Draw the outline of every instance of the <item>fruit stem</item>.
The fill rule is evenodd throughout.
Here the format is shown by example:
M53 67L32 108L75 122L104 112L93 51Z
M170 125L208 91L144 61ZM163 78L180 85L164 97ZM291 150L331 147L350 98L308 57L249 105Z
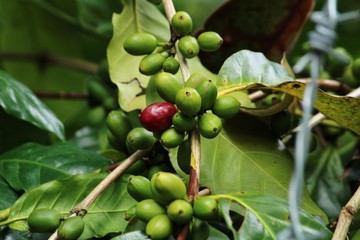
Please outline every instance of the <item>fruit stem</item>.
M190 168L189 185L187 194L189 197L192 202L197 194L198 194L199 190L200 167L201 152L200 147L200 135L197 127L195 127L191 132L191 153Z
M178 46L178 39L175 43L175 48L177 53L178 61L180 65L180 69L182 74L183 80L184 83L189 77L190 75L190 70L185 60L185 59L180 53ZM172 0L162 0L165 12L169 22L170 23L173 16L176 12L175 8L173 4Z

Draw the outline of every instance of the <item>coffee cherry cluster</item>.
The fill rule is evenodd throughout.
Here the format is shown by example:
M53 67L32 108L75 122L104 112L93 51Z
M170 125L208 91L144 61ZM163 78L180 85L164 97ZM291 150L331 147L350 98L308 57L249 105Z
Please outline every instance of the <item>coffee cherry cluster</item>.
M240 105L239 101L233 96L225 96L217 97L218 93L216 84L207 78L204 74L197 72L191 75L184 85L179 82L176 76L170 73L163 72L155 75L155 86L158 93L164 100L164 102L158 102L150 105L143 110L140 115L140 121L143 127L149 131L153 132L163 146L167 148L171 148L179 146L185 140L185 135L197 125L201 135L206 138L213 138L217 136L222 129L222 118L230 118L238 113Z
M185 224L192 223L191 235L199 234L199 231L209 234L208 226L206 221L219 219L218 202L209 196L199 197L192 204L187 200L186 193L186 187L183 181L175 174L168 172L158 172L151 177L151 180L143 176L132 176L129 180L127 187L128 193L138 202L136 206L131 208L127 213L126 219L134 217L146 223L146 234L153 239L165 239L171 234L176 227ZM194 240L199 238L190 238Z
M142 32L137 32L131 35L124 41L123 46L126 52L135 56L141 56L145 55L139 63L139 71L145 75L153 75L162 71L174 74L178 72L180 65L178 61L174 57L176 53L174 42L179 39L178 45L180 53L186 58L193 58L198 55L200 50L208 52L215 51L221 46L223 40L219 34L210 31L201 33L197 38L190 35L192 31L193 25L192 19L188 13L184 11L179 11L172 17L171 24L174 31L177 35L177 38L171 40L170 42L162 44L158 43L156 37L150 33Z
M41 233L49 233L57 231L57 235L58 239L63 240L75 240L79 238L83 232L85 227L83 219L79 216L77 216L66 218L59 212L57 210L46 208L40 208L34 210L29 216L27 220L30 232Z

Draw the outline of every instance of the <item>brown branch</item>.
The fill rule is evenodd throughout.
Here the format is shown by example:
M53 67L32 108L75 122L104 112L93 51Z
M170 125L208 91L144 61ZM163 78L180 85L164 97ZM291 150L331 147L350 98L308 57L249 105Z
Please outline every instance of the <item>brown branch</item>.
M91 62L80 59L75 59L56 55L44 53L27 53L5 52L0 52L0 60L15 61L25 61L36 62L41 70L42 69L48 67L48 65L52 64L67 68L76 70L92 74L97 74L99 70L99 65Z
M343 240L347 239L347 235L349 230L349 228L355 215L358 211L360 207L360 186L355 193L348 202L341 210L334 234L332 238L332 240Z

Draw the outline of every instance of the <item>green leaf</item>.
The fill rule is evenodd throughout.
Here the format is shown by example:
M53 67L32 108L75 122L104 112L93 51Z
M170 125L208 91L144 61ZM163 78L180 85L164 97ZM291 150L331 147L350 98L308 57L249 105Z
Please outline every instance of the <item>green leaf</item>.
M245 218L243 223L238 231L238 236L235 236L236 239L277 239L278 234L290 227L288 204L286 200L268 194L253 192L240 192L242 193L237 193L218 195L214 195L213 197L220 200L221 203L223 199L232 201L243 206L246 210L244 216ZM321 222L315 217L304 211L299 212L302 225L301 228L307 239L329 239L332 235L323 222Z
M91 151L88 151L67 143L61 143L50 146L44 146L33 143L29 143L18 147L10 151L0 155L0 175L16 190L24 190L26 191L38 185L55 179L67 177L76 174L85 173L99 169L109 164L109 161L103 157Z
M342 208L351 196L351 190L348 181L344 178L340 178L343 174L344 170L339 153L338 149L331 145L310 154L307 161L307 169L311 169L311 171L307 171L306 182L307 187L312 197L322 210L326 213L330 220L335 220L338 216Z
M28 231L27 218L32 211L37 208L50 208L58 210L64 214L68 214L70 210L85 198L92 190L107 174L82 174L76 175L64 180L56 180L46 183L27 192L12 206L8 220L4 222L0 223L0 225L8 224L11 228L23 231ZM94 237L102 237L111 232L120 232L124 230L128 223L124 218L125 211L137 202L128 195L126 187L128 176L124 176L119 179L108 187L90 207L84 218L85 226L85 230L79 239L88 239Z
M3 209L10 207L18 198L18 196L16 193L2 177L0 177L0 190L1 194L0 203L0 210Z
M298 81L292 81L292 78L285 68L279 64L269 61L260 53L252 52L248 50L242 50L229 57L224 63L220 70L218 77L217 84L219 88L219 95L223 95L230 92L248 89L268 89L276 91L280 91L302 100L306 84ZM360 98L337 96L331 95L319 89L314 103L314 107L323 114L332 119L344 127L360 135ZM248 108L248 113L251 113Z
M259 120L251 116L239 114L237 117L224 121L223 130L216 138L212 139L201 138L201 161L200 184L209 188L213 194L217 194L244 191L257 191L274 195L287 200L290 180L293 170L293 158L280 141L270 134L266 126ZM308 192L304 190L302 202L302 207L309 212L320 216L327 222L327 217L312 200Z
M65 140L63 124L59 120L32 92L31 90L21 83L17 81L11 76L5 72L0 70L0 106L8 113L16 117L27 121L40 128L48 131L53 133L62 140Z
M122 109L129 111L145 107L145 97L142 90L147 86L150 77L140 74L139 70L139 63L143 56L134 56L130 55L124 50L123 45L124 42L128 36L136 32L148 32L154 35L160 44L170 40L170 34L169 23L162 13L157 9L155 5L145 0L124 0L123 3L124 7L120 14L114 14L112 19L114 31L113 36L109 44L107 51L111 81L116 84L119 90L119 103Z

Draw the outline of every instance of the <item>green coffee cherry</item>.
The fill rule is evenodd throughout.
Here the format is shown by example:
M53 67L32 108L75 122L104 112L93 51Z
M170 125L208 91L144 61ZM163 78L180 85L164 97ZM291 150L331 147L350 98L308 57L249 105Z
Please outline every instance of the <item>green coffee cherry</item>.
M195 37L190 36L188 35L189 36L184 36L179 39L178 45L180 53L186 58L188 58L188 59L196 57L199 53L200 49L199 45Z
M171 20L171 24L176 34L180 36L184 36L190 34L192 30L193 26L192 18L191 17L187 12L183 11L179 11L175 13Z
M193 88L189 87L187 87L180 89L177 93L175 98L175 102L179 110L184 114L191 117L195 115L200 111L201 107L201 97L199 93Z
M182 199L186 194L186 187L184 183L181 179L181 178L174 174L169 172L159 172L155 174L154 174L151 179L151 189L154 196L154 199L158 200L158 197L161 202L171 203L174 200L178 199Z
M268 107L275 104L279 102L281 102L281 97L280 95L275 93L271 93L261 100L261 105L265 107Z
M352 74L359 82L360 80L360 58L356 58L358 59L355 59L351 65Z
M27 221L28 223L30 232L37 232L42 233L49 232L53 232L57 229L60 224L60 222L61 214L57 211L53 209L43 208L38 208L40 209L35 209L29 216Z
M150 34L151 33L140 32L136 32L128 37L125 41L123 45L125 51L132 55L138 56L141 55L145 55L150 53L156 49L157 45L157 40L154 35Z
M221 118L230 118L236 115L239 111L240 106L240 102L234 97L229 95L225 95L218 98L216 100L212 108L212 112L216 115Z
M195 199L193 207L194 215L195 216L200 219L208 221L209 220L213 220L217 218L218 216L218 204L216 200L208 196L202 196Z
M161 214L166 214L166 210L165 207L156 202L154 199L146 199L139 202L136 207L136 217L142 221L147 222L154 217Z
M202 102L201 106L201 110L204 111L210 109L214 104L217 99L217 95L218 93L216 84L211 80L207 80L199 84L199 85L196 89L199 94L200 94L201 98L201 102Z
M132 128L130 120L126 114L121 110L114 110L110 112L109 113L106 120L107 129L108 128L109 129L111 133L115 138L117 143L123 143L123 145L125 145L126 139L128 134Z
M166 58L162 65L162 67L163 71L168 72L172 74L176 74L178 71L180 67L180 65L178 61L173 57L169 57L167 58Z
M165 57L160 53L151 53L143 58L140 62L139 66L139 70L142 74L147 75L153 75L159 72L162 68L163 62L165 61Z
M192 205L188 202L184 200L180 199L177 199L170 203L167 209L167 213L170 219L175 222L180 224L189 222L191 219L193 215L193 210Z
M146 175L148 179L151 179L156 173L161 172L168 172L172 170L167 164L159 164L161 165L157 165L151 166L148 170L147 175Z
M192 73L185 83L185 87L191 87L196 89L201 83L207 80L207 76L201 72L194 72L196 73Z
M207 52L211 52L215 51L220 48L223 42L223 40L219 34L215 32L211 31L207 31L200 34L197 39L199 45L201 50Z
M210 231L209 224L205 221L195 218L194 217L192 224L189 236L189 240L207 240L210 234Z
M139 150L148 148L152 146L156 141L152 133L144 128L140 127L136 128L135 128L130 131L127 136L127 143L134 148Z
M195 127L196 123L196 118L187 116L181 112L176 112L172 118L172 123L175 129L185 132L190 131Z
M126 144L117 140L117 138L109 131L107 131L107 138L108 142L110 145L112 147L117 150L122 151L126 150Z
M147 224L145 229L146 233L151 239L155 240L166 239L172 233L173 229L172 223L170 219L166 214L161 214L163 215L158 215L152 218Z
M60 240L75 240L79 238L83 232L85 227L85 225L83 219L79 216L75 216L66 219L61 223L57 231L57 235Z
M200 116L198 127L199 125L199 131L202 136L206 138L212 138L216 137L221 131L222 129L222 121L217 115L210 113L206 113Z
M176 128L171 127L163 132L160 139L160 143L166 148L173 148L179 146L183 141L185 136L184 132L174 129Z
M186 139L181 145L180 143L177 153L177 161L178 165L183 172L187 174L191 173L190 172L191 150L191 144L190 139Z
M168 102L175 103L175 98L178 91L182 88L182 84L181 84L176 76L170 73L166 72L162 72L156 75L155 83L155 87L157 91L161 98Z
M132 197L137 201L141 201L145 199L150 199L152 198L152 194L150 186L150 180L143 176L139 175L135 176L133 176L129 178L127 186L127 190L131 197Z

